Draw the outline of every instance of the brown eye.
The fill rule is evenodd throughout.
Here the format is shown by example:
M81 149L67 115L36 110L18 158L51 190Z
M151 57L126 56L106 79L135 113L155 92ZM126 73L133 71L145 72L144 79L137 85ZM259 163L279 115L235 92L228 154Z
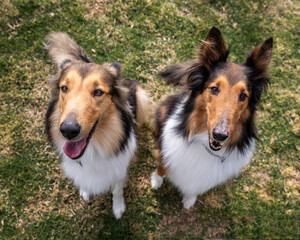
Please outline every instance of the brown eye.
M247 97L248 96L244 93L241 93L239 96L239 101L245 101Z
M68 87L67 86L63 86L62 85L61 90L63 93L67 93L68 89Z
M211 87L211 92L215 95L216 95L220 92L219 91L218 87Z
M94 89L93 96L101 96L105 93L101 90L99 89L96 89L95 91Z

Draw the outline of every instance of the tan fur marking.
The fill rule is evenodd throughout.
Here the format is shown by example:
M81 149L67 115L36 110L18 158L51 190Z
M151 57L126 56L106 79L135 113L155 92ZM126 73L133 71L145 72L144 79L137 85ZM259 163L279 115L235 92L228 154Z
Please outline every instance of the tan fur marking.
M95 87L99 88L106 93L108 93L110 90L109 86L107 84L104 79L105 79L105 75L100 70L96 72L95 71L90 73L89 75L85 77L84 81L87 82L89 82L90 86L89 87L92 91L93 89L94 91Z
M122 130L122 123L120 119L120 115L116 110L115 106L111 105L105 118L100 120L97 127L93 137L94 141L97 141L103 148L107 155L114 154L112 153L116 152L124 135L124 133Z
M199 134L200 134L206 131L207 129L207 123L206 104L206 95L204 94L202 94L197 97L194 110L191 114L188 122L189 136L190 138L192 135Z
M163 123L166 116L166 114L167 110L165 106L161 106L159 107L160 109L160 115L159 122L162 123Z
M147 122L151 121L150 120L151 115L153 115L154 107L154 105L150 100L148 96L147 92L138 85L137 84L136 91L137 109L137 117L136 115L137 121L137 125L140 126L144 123Z
M167 170L162 162L161 155L160 157L160 152L159 150L155 150L154 149L153 154L156 159L158 164L157 169L157 174L161 177L165 176L167 174L168 170L168 168Z
M230 137L228 140L228 144L232 144L238 141L239 140L242 133L242 128L243 124L246 120L250 114L248 106L248 97L247 98L244 102L237 101L237 103L235 102L232 103L232 108L230 112L230 119L228 125L228 130L230 133ZM234 86L232 87L231 92L233 96L238 97L242 92L249 96L250 96L250 93L246 90L246 86L244 82L239 82Z
M158 108L157 112L159 112L159 114L160 115L151 117L153 118L151 123L151 127L154 133L155 138L158 140L160 136L161 132L161 130L164 120L166 116L167 109L166 106L160 105Z
M57 143L61 141L61 133L59 129L60 110L59 103L59 101L55 110L51 116L50 120L51 124L51 126L55 126L53 127L51 127L50 132L51 130L51 135L53 139L53 142ZM57 126L59 127L56 127Z

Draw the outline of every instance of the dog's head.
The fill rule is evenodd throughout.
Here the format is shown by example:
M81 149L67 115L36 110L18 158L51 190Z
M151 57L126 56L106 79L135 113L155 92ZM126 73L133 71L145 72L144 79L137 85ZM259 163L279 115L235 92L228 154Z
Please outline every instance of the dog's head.
M84 150L96 127L97 123L105 120L114 110L115 105L127 101L121 100L122 94L116 84L120 76L120 65L116 63L109 65L103 66L90 63L76 63L70 65L63 70L58 83L59 95L58 106L60 110L59 128L62 135L68 140L65 145L64 148L65 153L71 158L78 158L83 154Z
M206 129L209 135L209 142L211 149L216 151L221 149L223 145L231 147L236 145L242 150L245 144L249 144L249 138L255 137L254 114L262 92L267 86L269 82L268 71L268 67L271 59L271 55L273 44L273 39L269 38L261 44L257 46L247 58L245 63L241 64L230 63L226 61L228 54L228 48L220 32L217 28L213 27L210 31L206 39L200 47L198 54L197 63L192 67L188 80L189 87L193 94L198 96L195 101L195 109L200 108L205 109L206 115Z
M58 128L60 132L60 137L66 141L63 149L66 155L73 159L76 159L82 156L88 144L90 139L94 133L98 123L100 124L115 112L116 108L121 106L126 107L126 90L118 85L121 80L121 65L117 63L99 65L90 62L82 48L77 45L73 40L69 38L66 34L59 33L50 35L51 38L47 47L49 54L57 65L58 69L58 75L53 85L55 97L57 100L57 106L59 113Z

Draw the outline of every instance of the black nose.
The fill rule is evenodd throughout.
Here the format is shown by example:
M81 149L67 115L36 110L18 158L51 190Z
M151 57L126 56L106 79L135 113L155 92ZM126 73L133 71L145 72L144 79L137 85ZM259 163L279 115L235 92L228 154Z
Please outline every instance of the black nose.
M71 140L72 139L76 137L80 133L81 127L76 121L72 120L66 120L62 122L60 126L60 130L63 136Z
M218 141L224 141L228 138L228 134L227 131L223 132L216 128L215 128L212 133L213 134L213 138Z

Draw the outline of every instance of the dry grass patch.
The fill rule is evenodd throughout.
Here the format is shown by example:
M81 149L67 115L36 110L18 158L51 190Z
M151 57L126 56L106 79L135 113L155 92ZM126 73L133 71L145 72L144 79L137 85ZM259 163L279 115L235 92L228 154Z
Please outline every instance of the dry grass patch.
M183 209L176 214L172 215L163 216L163 217L158 226L158 228L164 238L171 238L175 236L181 236L185 239L189 239L191 237L203 237L207 239L211 239L224 238L225 234L226 234L226 230L229 226L228 221L223 218L216 218L216 216L212 216L204 218L194 209L187 210Z
M193 230L193 234L198 235L202 234L203 228L203 224L201 223L199 215L193 210L181 210L180 212L174 215L163 216L163 217L158 226L160 232L165 233L166 236L171 237L176 235L176 234L182 232L180 233L189 232L192 228Z

